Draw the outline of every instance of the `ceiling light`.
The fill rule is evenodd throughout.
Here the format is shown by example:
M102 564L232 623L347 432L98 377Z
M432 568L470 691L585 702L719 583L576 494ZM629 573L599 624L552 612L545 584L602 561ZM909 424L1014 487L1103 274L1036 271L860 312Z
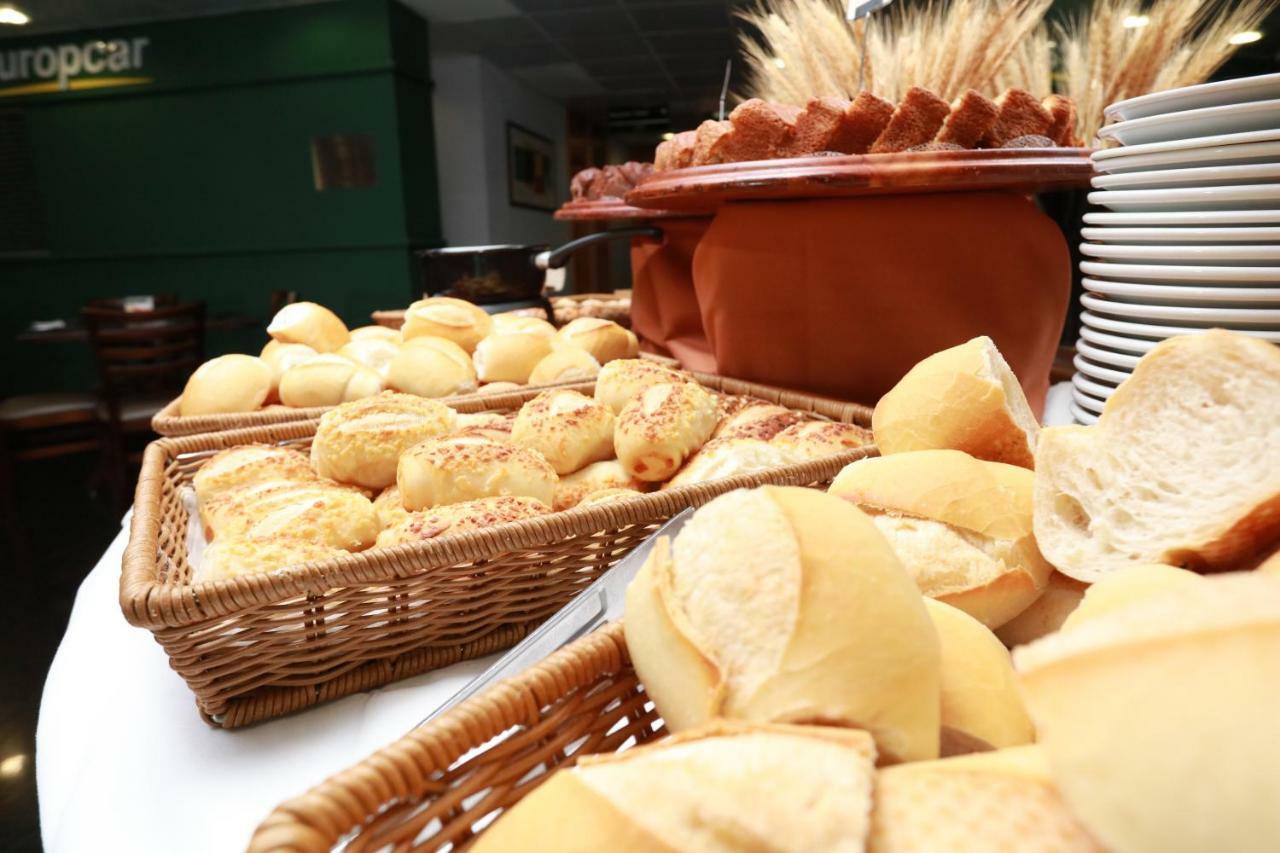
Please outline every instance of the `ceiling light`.
M675 133L669 131L664 133L663 133L661 138L665 141L669 141L675 138Z
M19 9L11 5L4 5L0 7L0 25L14 25L19 26L28 24L30 21L30 17Z
M1137 29L1147 26L1150 18L1146 15L1129 15L1124 18L1122 22L1122 26L1127 29Z
M1227 41L1233 45L1243 45L1259 41L1263 38L1263 34L1259 31L1253 30L1239 32L1233 35Z
M0 777L4 777L9 778L16 777L22 773L26 763L26 754L16 754L7 757L0 761Z
M786 65L785 61L781 58L774 58L773 61L774 65L779 69L785 69Z

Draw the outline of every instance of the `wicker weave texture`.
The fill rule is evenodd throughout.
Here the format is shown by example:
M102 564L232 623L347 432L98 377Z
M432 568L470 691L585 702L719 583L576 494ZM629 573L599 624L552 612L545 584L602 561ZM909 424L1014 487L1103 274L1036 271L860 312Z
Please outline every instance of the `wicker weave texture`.
M196 697L198 709L210 723L228 728L246 725L507 647L553 613L675 513L736 487L765 484L817 485L827 482L847 463L872 451L863 448L824 459L734 478L657 492L407 545L366 551L276 572L192 585L186 549L188 517L181 493L202 462L220 449L254 441L308 447L318 422L310 421L159 440L147 448L139 480L130 539L123 562L119 600L129 622L150 629ZM866 423L867 408L719 377L696 377L713 390L752 396L832 420ZM459 411L515 410L528 398L524 391L454 402ZM573 386L590 394L591 382Z

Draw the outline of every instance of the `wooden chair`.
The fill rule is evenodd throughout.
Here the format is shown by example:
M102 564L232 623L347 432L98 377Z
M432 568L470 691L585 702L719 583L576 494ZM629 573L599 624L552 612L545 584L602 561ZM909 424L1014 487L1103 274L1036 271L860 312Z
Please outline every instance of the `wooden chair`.
M109 471L113 491L119 504L126 498L128 464L141 460L141 449L130 453L129 440L140 434L149 434L151 417L181 391L188 377L204 361L205 307L203 303L178 304L157 302L152 310L127 310L122 306L100 301L85 306L82 311L100 381L100 399L107 426Z

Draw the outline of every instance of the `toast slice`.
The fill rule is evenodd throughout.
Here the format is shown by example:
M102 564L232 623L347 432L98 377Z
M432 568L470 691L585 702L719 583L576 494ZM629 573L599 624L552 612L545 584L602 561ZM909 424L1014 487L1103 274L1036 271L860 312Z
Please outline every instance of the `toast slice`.
M732 124L727 121L706 120L700 125L696 132L691 165L706 165L725 162L723 153L729 136L732 132Z
M981 141L982 146L990 148L998 148L1019 137L1031 135L1045 135L1052 122L1052 117L1036 97L1023 89L1011 88L997 98L996 103L999 108L999 114L994 124Z
M785 148L784 156L797 157L832 150L831 141L839 131L845 120L845 116L850 104L846 99L832 97L825 97L810 101L796 119L794 131Z
M988 133L995 123L999 114L999 108L994 101L973 90L968 90L952 103L950 112L936 138L936 142L946 144L954 144L966 149L974 148L983 137Z
M895 108L891 102L866 91L861 91L846 110L842 121L828 142L828 150L849 154L862 154L867 152L878 137L882 134L892 118Z
M1042 431L1037 448L1034 518L1035 536L1046 558L1065 574L1090 583L1131 562L1165 563L1200 570L1227 570L1250 563L1280 543L1280 348L1256 338L1217 329L1205 333L1168 339L1152 349L1106 403L1097 425L1053 427Z
M1051 123L1044 135L1050 138L1057 146L1075 147L1079 144L1075 134L1077 113L1074 101L1070 98L1055 94L1045 98L1041 103L1044 108L1051 116Z
M795 130L796 121L801 111L798 107L771 103L758 99L750 99L737 106L730 115L729 119L733 129L721 143L720 152L726 162L736 162L768 159L780 156L790 143Z
M950 111L950 104L923 87L911 87L898 106L888 124L870 148L869 153L885 153L900 152L917 145L930 142L942 126Z

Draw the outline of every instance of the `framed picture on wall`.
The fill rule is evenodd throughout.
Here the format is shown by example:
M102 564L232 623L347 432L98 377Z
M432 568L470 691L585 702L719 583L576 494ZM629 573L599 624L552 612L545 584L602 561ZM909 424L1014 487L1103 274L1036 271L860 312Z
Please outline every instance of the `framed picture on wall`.
M551 211L557 208L555 179L553 166L555 153L554 143L549 139L509 121L506 126L507 134L507 150L509 201L512 206Z

